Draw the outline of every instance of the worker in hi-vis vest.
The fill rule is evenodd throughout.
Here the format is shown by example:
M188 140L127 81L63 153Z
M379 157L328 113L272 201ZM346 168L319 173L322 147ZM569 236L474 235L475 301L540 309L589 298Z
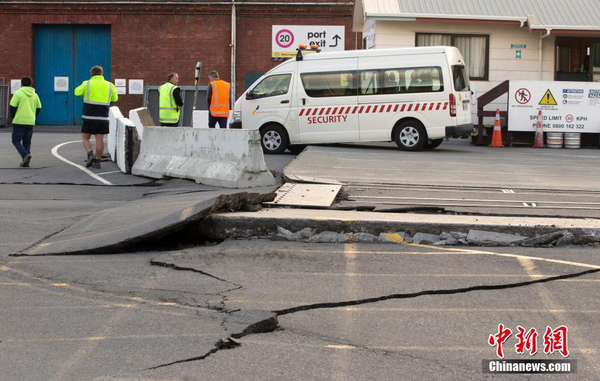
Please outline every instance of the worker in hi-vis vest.
M24 76L21 80L21 88L15 92L10 102L10 113L12 120L13 129L12 138L12 142L22 158L21 167L29 167L30 162L32 157L31 152L31 143L36 117L41 112L41 102L33 87L33 82L30 76Z
M227 121L229 117L230 107L230 84L224 81L219 79L219 74L215 71L211 71L209 74L209 85L207 99L209 106L209 128L215 128L217 122L221 128L227 128Z
M82 117L83 121L81 130L82 136L82 143L87 152L86 168L92 167L96 169L100 169L104 145L103 141L104 135L109 134L109 109L111 103L117 102L118 98L115 85L110 82L105 80L103 76L103 68L99 66L95 66L90 69L91 78L83 83L75 89L74 95L83 97ZM95 155L92 148L91 135L95 135L96 146Z
M183 105L180 88L177 86L179 82L179 77L177 73L170 73L167 77L167 82L159 88L159 119L161 126L176 127L179 125L180 109Z

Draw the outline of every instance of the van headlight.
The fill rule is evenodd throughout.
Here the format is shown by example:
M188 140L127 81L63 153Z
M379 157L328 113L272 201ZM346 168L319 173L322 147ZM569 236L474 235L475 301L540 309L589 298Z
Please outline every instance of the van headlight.
M237 121L241 120L241 111L234 111L232 115L232 119L233 121Z

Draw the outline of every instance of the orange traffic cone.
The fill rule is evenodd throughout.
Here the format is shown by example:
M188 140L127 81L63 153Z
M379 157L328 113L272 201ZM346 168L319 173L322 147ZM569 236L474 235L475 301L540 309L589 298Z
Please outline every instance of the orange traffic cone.
M539 110L537 121L535 136L534 143L534 148L545 148L544 143L543 135L542 118L542 112L543 111Z
M500 120L500 111L501 110L497 109L496 116L493 133L492 140L490 147L503 148L504 146L502 142L502 136Z

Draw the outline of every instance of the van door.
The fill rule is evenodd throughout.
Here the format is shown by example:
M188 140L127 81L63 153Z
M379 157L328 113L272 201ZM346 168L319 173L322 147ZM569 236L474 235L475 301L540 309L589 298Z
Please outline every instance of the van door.
M466 69L464 65L454 65L451 67L452 73L454 89L454 93L456 108L456 126L472 124L472 119L471 92L469 78L466 72ZM452 100L450 103L452 109Z
M290 113L293 81L292 82L293 72L279 73L266 76L250 89L246 94L242 109L242 119L244 128L257 129L267 123L272 122L278 123L285 126Z
M300 142L304 144L317 143L332 143L355 142L359 140L359 132L357 108L357 58L346 58L331 60L308 60L299 62L298 69L298 122Z

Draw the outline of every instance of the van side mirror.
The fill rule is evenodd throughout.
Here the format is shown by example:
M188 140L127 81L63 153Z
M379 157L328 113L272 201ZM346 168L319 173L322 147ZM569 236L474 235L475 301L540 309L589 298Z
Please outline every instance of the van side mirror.
M246 94L246 100L250 100L255 99L255 96L253 92L251 91L247 93Z

